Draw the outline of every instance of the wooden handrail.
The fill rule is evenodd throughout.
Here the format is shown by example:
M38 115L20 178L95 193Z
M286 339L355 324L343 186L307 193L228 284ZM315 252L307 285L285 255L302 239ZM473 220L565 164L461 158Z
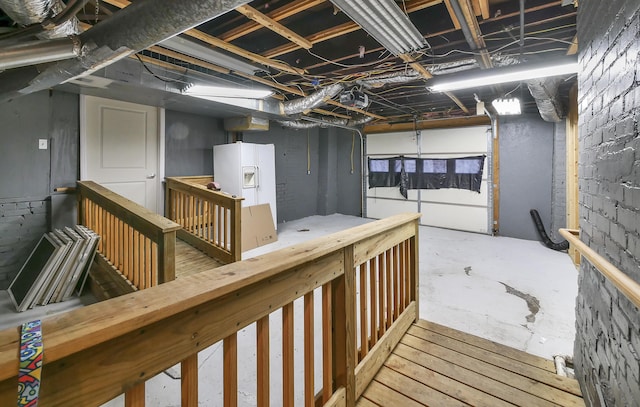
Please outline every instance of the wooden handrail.
M623 293L636 307L640 307L640 285L612 264L602 256L585 244L579 237L579 230L561 228L559 231L562 236L581 253L581 255L585 258L603 275Z
M227 263L240 260L242 255L241 240L241 205L243 198L207 189L205 185L213 180L213 176L195 176L193 177L172 177L166 178L166 206L165 210L168 218L180 224L182 228L178 231L178 237L212 257Z
M405 311L386 312L382 315L398 315L385 323L386 334L382 335L366 357L358 363L355 333L356 311L357 253L371 253L374 258L389 252L390 272L399 279L416 282L417 260L412 251L417 247L417 214L405 214L371 223L274 252L260 257L231 264L45 319L43 323L44 343L46 355L43 369L41 399L43 405L100 405L128 389L136 389L149 378L178 362L191 359L201 350L224 338L233 353L235 334L249 324L257 321L322 287L323 295L323 310L330 310L330 314L323 313L323 327L329 322L332 353L323 355L323 365L330 366L329 389L323 402L330 404L344 398L349 406L358 394L356 387L366 386L366 379L385 360L373 353L396 346L388 338L393 335L399 339L398 329L403 329L402 321L417 319L416 299L417 287L393 285L391 302L399 305ZM9 405L15 401L15 381L18 371L19 328L0 331L0 405ZM192 368L188 378L190 384L198 381ZM79 380L82 384L69 393L68 386ZM226 359L232 373L238 366ZM362 264L369 264L369 260L361 256ZM407 235L409 228L416 233Z
M129 286L124 286L125 292L137 289L142 289L175 279L175 247L176 231L181 229L180 225L151 211L92 181L77 181L78 201L78 218L80 223L92 229L101 236L97 251L101 255L96 258L99 268L108 274L121 275L129 282ZM125 281L117 277L114 281Z
M79 194L101 204L105 209L127 223L136 225L136 229L142 233L158 241L163 234L180 229L180 225L126 198L92 181L78 181L77 184Z

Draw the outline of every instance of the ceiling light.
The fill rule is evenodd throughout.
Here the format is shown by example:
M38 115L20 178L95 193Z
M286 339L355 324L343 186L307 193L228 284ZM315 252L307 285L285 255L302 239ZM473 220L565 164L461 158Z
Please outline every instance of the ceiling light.
M434 92L441 92L472 88L504 83L521 81L538 78L578 73L578 64L576 58L566 58L554 63L545 62L541 63L521 64L502 67L472 72L466 72L461 75L457 74L453 75L441 76L430 80L427 88Z
M197 42L183 38L179 36L175 36L159 43L162 47L212 63L228 69L253 75L258 71L264 70L261 68L250 64L220 52L214 50Z
M423 48L426 43L424 38L406 15L393 0L362 0L358 1L348 0L330 0L350 18L395 56Z
M492 104L496 111L499 115L517 115L521 114L521 106L519 98L514 98L504 99L500 98L493 100Z
M204 85L193 85L183 91L183 94L205 99L220 98L220 97L233 98L263 99L272 95L273 91L266 89L244 88L238 88Z

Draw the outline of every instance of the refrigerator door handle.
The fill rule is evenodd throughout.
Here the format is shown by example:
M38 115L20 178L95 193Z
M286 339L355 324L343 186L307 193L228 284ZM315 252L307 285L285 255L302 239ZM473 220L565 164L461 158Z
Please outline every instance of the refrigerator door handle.
M260 171L258 166L256 164L255 169L255 187L256 189L260 187Z

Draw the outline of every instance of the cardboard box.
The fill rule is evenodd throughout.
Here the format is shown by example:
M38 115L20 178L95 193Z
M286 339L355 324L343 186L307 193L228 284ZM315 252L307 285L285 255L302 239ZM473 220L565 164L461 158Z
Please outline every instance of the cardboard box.
M277 236L269 204L259 204L261 205L250 206L242 208L241 230L242 236L242 250L243 252L277 241Z

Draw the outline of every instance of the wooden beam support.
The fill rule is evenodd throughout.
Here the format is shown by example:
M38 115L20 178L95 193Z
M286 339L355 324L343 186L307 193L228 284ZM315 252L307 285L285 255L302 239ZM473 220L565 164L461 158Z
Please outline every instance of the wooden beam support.
M417 72L422 75L423 78L430 79L434 76L430 72L419 63L413 59L414 58L407 54L403 54L399 56L403 61L407 63ZM453 93L449 92L444 92L455 104L461 108L461 110L467 114L471 114L469 110Z
M303 37L255 9L248 5L243 5L235 9L235 10L252 20L280 35L303 48L308 49L312 48L312 43Z
M468 116L455 118L431 120L426 121L398 123L392 124L388 123L384 123L368 125L364 126L364 133L369 134L391 132L411 131L416 130L443 128L449 128L473 126L484 125L490 125L490 119L486 116Z
M500 225L500 165L499 132L500 134L499 117L495 124L494 133L492 139L492 176L491 185L493 189L493 214L492 235L499 235Z
M265 15L274 21L280 21L301 12L309 9L318 5L323 4L326 0L296 0ZM221 39L229 42L261 29L263 26L255 22L249 22L231 29L220 36Z
M481 15L483 19L487 19L490 18L489 0L478 0L479 5L481 10Z
M573 39L572 42L567 51L567 55L573 55L577 53L578 51L578 39L577 34L576 34Z
M578 158L579 154L578 145L578 94L577 84L574 84L569 93L569 105L566 123L566 220L567 228L572 229L579 229L580 225L579 218L579 197ZM574 246L570 246L569 255L575 265L579 265L581 258L580 254Z
M461 27L460 22L457 17L455 13L451 4L451 0L444 0L444 2L448 11L450 17L455 28L459 30Z
M355 107L348 106L332 100L329 100L325 103L339 107L365 115L381 120L386 120L386 117L382 116L372 113L366 111Z

